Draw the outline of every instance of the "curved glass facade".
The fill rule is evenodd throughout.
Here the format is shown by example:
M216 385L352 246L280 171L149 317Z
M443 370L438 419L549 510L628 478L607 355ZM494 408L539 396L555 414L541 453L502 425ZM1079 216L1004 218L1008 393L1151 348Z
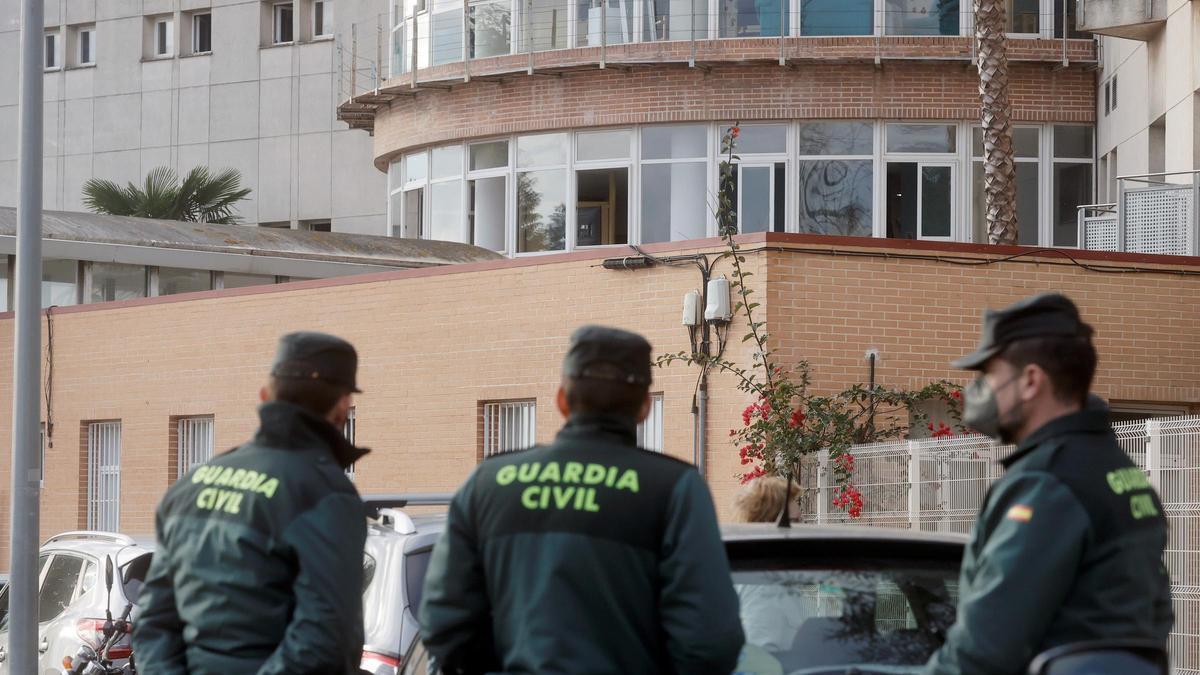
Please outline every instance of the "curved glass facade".
M393 235L466 242L511 255L535 254L609 245L644 244L703 238L717 235L713 211L721 158L716 154L725 125L700 123L595 129L511 136L423 149L395 159L389 167L389 223ZM812 121L744 123L737 148L735 205L741 232L790 232L829 235L986 242L983 209L983 153L981 131L969 123L856 120ZM1015 129L1020 244L1076 246L1076 206L1091 202L1093 128L1086 125L1017 125Z

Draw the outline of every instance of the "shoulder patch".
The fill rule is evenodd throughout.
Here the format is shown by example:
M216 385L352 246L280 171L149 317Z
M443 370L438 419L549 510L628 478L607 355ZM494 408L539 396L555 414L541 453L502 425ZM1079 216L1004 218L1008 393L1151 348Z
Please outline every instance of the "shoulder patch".
M1011 507L1006 514L1006 519L1021 522L1030 522L1033 516L1033 510L1029 506L1017 504Z

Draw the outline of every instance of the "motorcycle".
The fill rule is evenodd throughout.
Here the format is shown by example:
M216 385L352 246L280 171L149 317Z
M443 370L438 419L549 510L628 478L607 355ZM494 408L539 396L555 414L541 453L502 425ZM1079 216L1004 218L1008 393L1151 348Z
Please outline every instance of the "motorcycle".
M86 641L81 645L74 656L64 655L62 675L136 675L136 668L132 652L129 656L126 664L119 666L114 665L110 653L118 641L132 633L132 625L129 620L133 607L133 602L126 604L118 620L113 620L111 609L106 608L106 619L101 631L101 637L98 642ZM106 563L105 578L107 592L111 598L114 571L112 558L107 558Z

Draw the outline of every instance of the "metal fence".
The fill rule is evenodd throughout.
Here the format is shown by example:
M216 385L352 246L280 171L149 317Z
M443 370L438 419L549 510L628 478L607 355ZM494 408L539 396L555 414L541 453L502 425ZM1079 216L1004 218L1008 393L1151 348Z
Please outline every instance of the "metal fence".
M497 454L530 448L535 444L536 422L536 401L512 401L488 403L483 406L483 455L487 457Z
M827 457L816 458L804 471L800 480L805 492L802 504L805 522L842 523L936 531L969 533L988 487L1003 473L997 461L1013 450L979 435L954 438L891 442L859 446L853 450L856 460L855 484L862 493L865 502L861 518L853 520L832 505L833 491ZM1175 624L1169 643L1174 674L1200 675L1200 499L1192 499L1200 487L1200 416L1139 421L1113 425L1120 445L1137 465L1145 470L1161 496L1171 529L1164 560L1171 576Z
M120 472L121 422L92 422L87 426L88 458L88 492L87 529L119 532L120 500Z

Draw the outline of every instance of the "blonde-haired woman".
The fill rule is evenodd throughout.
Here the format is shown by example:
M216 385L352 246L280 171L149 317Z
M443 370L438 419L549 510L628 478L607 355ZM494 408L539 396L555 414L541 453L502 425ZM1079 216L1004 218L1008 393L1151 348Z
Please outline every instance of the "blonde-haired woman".
M747 645L753 645L774 653L784 652L790 649L801 625L807 617L800 602L784 593L780 594L778 586L769 581L763 584L740 585L737 589L741 605L741 612ZM798 509L799 486L792 481L789 491L789 483L778 476L764 476L751 480L735 497L735 513L737 521L752 523L773 523L778 521L787 503L790 519L795 520Z
M777 522L789 497L788 483L782 478L775 476L764 476L751 480L735 497L735 515L738 522ZM792 481L790 493L789 514L791 520L796 520L797 501L799 494L799 486Z

